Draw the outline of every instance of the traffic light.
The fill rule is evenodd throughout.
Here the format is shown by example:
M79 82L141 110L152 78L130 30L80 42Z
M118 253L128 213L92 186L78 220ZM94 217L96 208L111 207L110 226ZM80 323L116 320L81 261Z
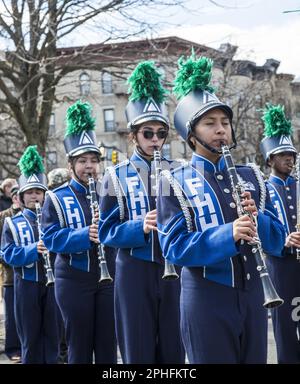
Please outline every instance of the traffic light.
M116 165L118 162L118 152L115 150L112 151L111 160L114 165Z

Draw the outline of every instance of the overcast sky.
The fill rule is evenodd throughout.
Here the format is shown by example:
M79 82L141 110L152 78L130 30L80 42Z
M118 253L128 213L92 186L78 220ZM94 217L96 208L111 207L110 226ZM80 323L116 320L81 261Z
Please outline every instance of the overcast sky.
M159 22L165 26L160 25L159 30L153 37L174 35L215 48L219 48L220 44L228 42L239 47L235 58L247 59L254 61L259 65L263 65L266 59L273 58L281 62L278 72L290 73L300 78L300 12L290 13L282 13L287 10L300 10L300 0L214 0L215 5L208 0L188 0L188 7L197 10L196 16L191 12L176 11L166 8L163 12L155 10L146 13L149 21L159 19ZM97 31L86 29L83 33L75 32L74 37L66 40L65 45L86 45L90 43L99 43L103 42L103 36ZM181 27L171 28L169 22L179 24ZM0 49L4 49L8 46L0 40ZM1 1L0 6L0 12L4 9Z
M174 35L216 48L222 43L228 42L239 47L238 52L235 58L239 58L252 60L262 66L267 58L273 58L281 62L278 72L290 73L300 77L300 12L290 13L282 13L287 10L300 10L300 0L215 0L215 3L224 5L225 9L212 4L207 0L191 0L190 5L197 9L200 2L203 6L198 11L198 16L180 14L177 19L182 24L182 28L173 28L165 30L160 34L163 36Z

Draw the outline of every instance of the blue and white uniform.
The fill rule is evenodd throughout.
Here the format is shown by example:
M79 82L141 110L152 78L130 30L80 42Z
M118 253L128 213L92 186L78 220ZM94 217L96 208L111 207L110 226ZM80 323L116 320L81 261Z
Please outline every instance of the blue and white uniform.
M25 208L23 212L18 214L12 218L6 218L3 230L1 243L2 245L3 257L6 263L14 267L15 277L15 312L17 331L21 341L22 349L22 364L53 364L57 363L58 353L58 334L56 322L56 305L53 287L46 287L45 269L43 265L42 257L37 250L38 235L37 220L35 212Z
M96 244L89 240L89 230L92 220L88 188L73 178L69 185L64 185L48 193L43 209L42 224L44 234L43 240L47 248L51 251L57 253L55 264L55 296L63 317L66 333L66 339L68 346L68 362L72 364L84 363L91 364L94 356L95 363L116 363L117 359L114 319L113 299L114 285L99 283L100 273ZM107 249L106 256L109 272L114 276L115 253L113 249Z
M292 363L290 364L300 363L300 327L299 316L293 316L293 312L295 312L300 303L296 299L300 297L300 263L296 258L296 249L292 247L285 247L282 251L284 258L270 257L267 260L270 273L279 295L284 299L284 304L277 308L272 309L272 318L277 350L277 358L279 363ZM290 176L285 180L271 174L268 181L268 187L271 200L274 207L278 212L278 216L284 226L287 236L292 232L296 232L297 214L296 187L296 182L294 178Z
M263 305L263 291L256 264L249 245L234 242L233 231L233 221L238 218L236 204L233 200L230 181L223 157L215 165L204 157L194 153L190 164L168 173L163 173L158 204L158 218L159 238L163 253L170 262L184 267L182 271L181 312L181 328L183 340L190 363L265 363L267 356L267 312ZM279 257L284 243L284 230L276 215L265 189L265 185L259 174L249 167L238 166L237 171L245 189L250 192L260 210L258 216L258 232L265 252Z
M162 279L164 271L164 264L156 233L151 232L146 235L143 230L144 219L147 213L156 208L156 201L154 183L152 176L154 173L149 162L136 151L130 159L107 171L102 182L102 190L100 203L101 219L99 225L99 236L102 243L112 247L119 248L116 263L115 309L117 337L122 357L124 363L184 363L184 353L181 341L179 326L179 308L180 280L166 281ZM169 162L162 161L169 166Z

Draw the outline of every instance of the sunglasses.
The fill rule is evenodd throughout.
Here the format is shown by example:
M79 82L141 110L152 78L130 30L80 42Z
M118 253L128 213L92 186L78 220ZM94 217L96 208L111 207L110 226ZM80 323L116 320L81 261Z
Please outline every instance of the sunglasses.
M142 133L144 138L149 140L151 139L156 135L158 139L165 139L168 135L168 131L164 130L161 130L157 132L153 132L152 130L144 130L140 132Z

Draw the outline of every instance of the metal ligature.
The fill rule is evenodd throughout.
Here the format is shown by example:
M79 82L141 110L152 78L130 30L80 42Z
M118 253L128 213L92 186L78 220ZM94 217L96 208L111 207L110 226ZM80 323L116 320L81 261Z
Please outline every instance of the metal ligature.
M266 257L262 248L261 240L257 234L254 238L249 245L251 246L253 255L254 255L257 266L257 269L262 283L264 296L264 302L263 306L267 308L273 308L283 304L283 300L279 297L274 287L268 272L267 267L265 261L265 257ZM248 215L253 221L257 226L257 217L251 213L245 210L241 203L242 203L243 199L242 195L245 191L244 187L238 177L238 175L230 152L228 146L222 144L222 151L226 165L227 170L230 179L233 197L236 203L238 216Z
M159 150L156 146L153 153L153 158L155 173L155 182L156 196L158 196L159 182L160 178L160 174L162 170L161 167L161 155ZM167 280L174 280L179 278L179 277L175 269L174 265L170 263L165 258L164 265L164 273L162 277L162 279Z
M55 280L50 261L50 255L48 250L47 250L42 253L42 255L44 262L44 266L46 273L46 286L50 286L54 284ZM39 236L39 240L41 240L42 233L41 226L41 219L42 211L41 206L39 202L36 202L35 205L37 220L38 232Z
M110 283L113 281L113 280L109 273L106 260L104 251L103 246L100 242L98 245L97 243L97 251L99 263L100 271L100 277L99 282ZM95 185L95 181L91 174L88 179L88 180L90 199L90 204L92 215L92 223L94 224L98 224L98 219L96 218L96 214L99 213L99 206L96 191Z
M295 169L296 167L296 176L295 174L296 182L296 192L297 210L297 216L296 231L299 232L300 230L300 154L298 154L296 160ZM296 248L296 258L300 263L300 249L298 248Z

